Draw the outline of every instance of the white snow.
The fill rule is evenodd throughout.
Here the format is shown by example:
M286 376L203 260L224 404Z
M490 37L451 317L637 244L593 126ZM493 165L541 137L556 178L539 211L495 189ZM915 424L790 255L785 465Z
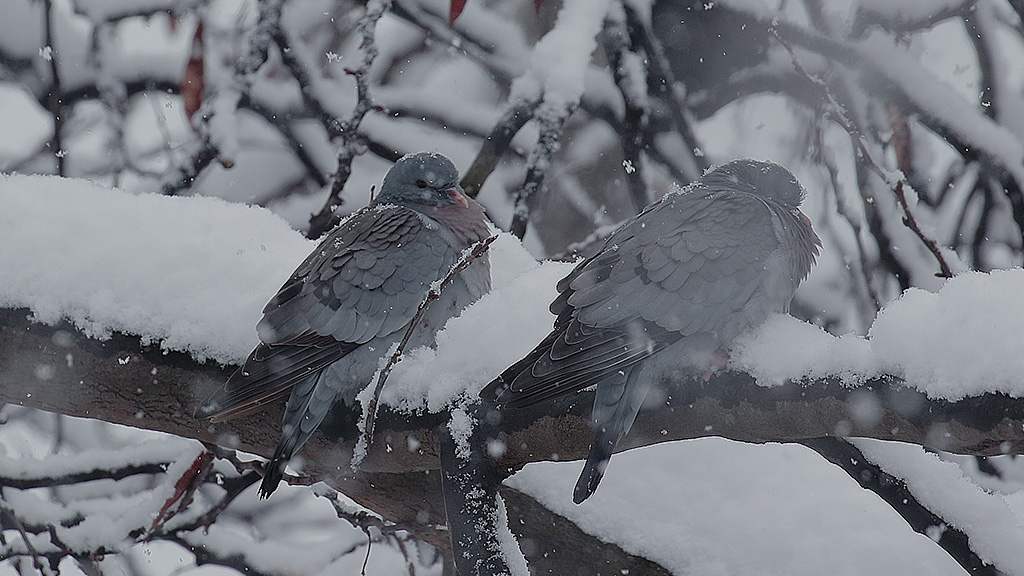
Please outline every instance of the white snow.
M507 510L503 499L498 494L495 513L497 517L493 523L497 530L498 543L500 547L500 552L510 570L512 576L529 576L531 573L528 567L527 561L520 547L519 543L509 528Z
M869 11L877 18L885 22L895 25L903 23L911 24L921 21L925 21L931 16L945 12L949 12L966 4L966 0L917 0L911 1L875 0L856 0L855 5L858 9Z
M571 503L572 487L582 463L531 463L505 483L538 499L545 506L573 521L588 533L661 564L676 574L785 576L930 574L935 575L963 575L963 569L926 537L912 532L900 516L875 495L860 488L848 475L803 446L774 444L754 445L714 438L666 443L615 454L597 492L580 506Z
M512 235L502 234L490 247L492 274L492 291L458 317L450 321L438 335L436 349L421 348L408 353L395 366L382 394L382 402L405 410L437 412L450 407L461 399L475 397L479 390L503 370L527 353L552 329L553 317L546 308L556 295L555 283L572 269L570 264L551 262L537 264Z
M910 385L934 398L954 400L987 392L1004 392L1015 397L1024 396L1024 359L1019 346L1020 327L1024 325L1024 269L1010 269L987 273L967 272L950 279L935 293L913 288L883 308L870 328L867 340L852 334L835 337L816 327L787 316L774 317L760 329L740 339L731 356L732 367L748 371L762 384L771 385L784 381L838 375L852 386L869 377L888 374L903 378Z
M547 105L555 110L578 102L584 90L584 80L591 54L596 46L596 36L600 32L609 4L609 0L566 0L559 12L554 28L537 42L530 57L530 64L526 72L513 83L510 101L521 100L531 100L542 94Z
M918 59L892 44L888 39L873 35L854 48L865 58L872 62L887 79L907 91L907 95L924 113L940 119L966 140L968 145L981 150L1000 161L1001 165L1018 177L1024 174L1020 167L1024 158L1024 144L1006 128L998 125L967 101L958 97L954 92L944 89L946 85L927 72Z
M242 360L257 342L254 327L265 304L314 245L269 211L209 198L181 198L131 194L78 180L53 177L8 175L0 178L0 307L29 307L38 321L52 324L65 317L86 334L102 338L114 330L138 335L148 342L159 342L164 349L188 351L198 359L208 358L227 363Z
M8 83L0 83L0 129L5 135L0 141L0 169L8 169L37 151L47 140L52 132L52 120L35 100L24 90Z
M1021 544L1024 540L1024 523L1020 514L1021 493L1001 494L988 492L965 475L958 464L940 459L936 454L927 452L921 446L857 438L854 442L867 458L887 472L904 480L918 501L953 527L959 529L968 535L970 548L982 559L1008 574L1024 574L1024 556L1021 552Z

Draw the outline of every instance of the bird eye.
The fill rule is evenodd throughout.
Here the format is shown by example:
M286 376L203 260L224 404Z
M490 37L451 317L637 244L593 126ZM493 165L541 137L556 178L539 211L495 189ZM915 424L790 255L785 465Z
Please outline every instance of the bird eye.
M418 179L415 183L417 187L422 189L427 187L428 185L426 181L422 179Z

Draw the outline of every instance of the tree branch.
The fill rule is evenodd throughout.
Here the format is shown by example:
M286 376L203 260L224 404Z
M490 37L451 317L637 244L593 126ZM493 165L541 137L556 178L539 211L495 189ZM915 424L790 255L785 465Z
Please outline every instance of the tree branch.
M466 171L460 183L468 196L476 198L487 178L492 173L501 157L510 145L513 138L534 115L541 100L524 100L509 107L485 138L477 155L471 165Z
M932 399L892 378L880 378L853 388L836 379L762 387L746 374L723 371L708 381L682 380L663 383L666 394L660 407L642 412L619 448L625 449L672 440L717 436L748 442L790 442L837 435L903 441L963 454L990 455L1024 452L1024 401L1001 394L988 394L955 402ZM66 324L54 327L32 323L27 309L0 309L0 401L174 434L269 456L278 440L282 405L229 423L208 424L192 418L193 409L227 378L230 368L197 363L185 354L141 345L138 338L117 333L103 343L85 337ZM355 413L332 413L303 450L305 482L322 480L393 523L413 529L418 539L444 549L448 542L439 476L440 450L435 430L444 415L409 416L383 407L378 415L377 433L358 472L349 467L358 433ZM502 477L531 462L548 459L555 453L567 460L585 457L592 435L588 411L593 402L592 392L584 392L544 411L538 408L511 413L502 424L505 453L497 463ZM535 542L550 542L557 531L553 514L520 524L521 515L539 513L517 508L516 498L507 500L513 529ZM549 550L525 550L532 567L555 560L542 557ZM873 419L856 418L865 404L879 407ZM580 536L590 549L608 545Z
M840 438L826 437L806 440L801 443L817 452L827 460L845 471L864 488L877 494L904 518L915 531L933 538L938 535L936 542L971 575L984 576L998 576L1003 574L992 565L986 563L970 549L967 535L955 527L949 525L940 517L931 512L916 499L906 483L874 464L854 445Z
M345 69L354 79L356 84L356 101L355 106L349 118L338 123L336 131L329 133L332 138L337 137L341 139L338 154L338 166L332 177L332 184L330 194L319 212L311 217L307 237L312 239L320 237L334 225L334 209L344 203L341 194L347 181L351 174L353 160L363 152L359 131L360 124L367 113L374 107L369 91L369 78L370 68L378 54L375 37L377 23L391 4L390 0L373 0L367 3L366 9L357 26L361 41L360 46L361 62L355 69Z
M705 383L690 379L665 382L666 395L660 408L642 411L630 434L619 444L625 449L672 440L717 436L745 442L787 442L834 435L902 441L962 454L991 455L1024 452L1024 401L994 392L954 402L931 398L891 377L881 377L854 388L836 378L768 387L757 385L749 374L723 371ZM0 309L0 401L163 432L269 455L277 443L282 405L239 420L210 424L192 418L193 409L227 378L231 368L198 363L185 354L141 345L138 338L117 334L102 342L85 337L67 325L52 327L31 322L26 309ZM565 460L585 457L592 433L587 412L593 392L582 392L553 407L520 410L504 418L507 450L500 463L511 470L558 453ZM359 473L393 473L438 469L439 455L434 431L443 414L406 415L382 406L378 416L378 431ZM343 483L357 474L347 467L358 432L354 424L358 413L334 414L309 444L305 473L317 479L333 479ZM858 420L852 408L867 401L878 407L877 419ZM418 442L419 450L406 451L409 436ZM50 380L40 380L38 374L53 375Z
M535 195L540 189L551 162L552 156L559 146L559 140L565 123L576 109L577 104L569 104L563 107L552 106L542 107L535 117L539 128L538 142L529 155L524 183L515 193L513 215L509 231L520 240L525 236L532 208L536 202Z

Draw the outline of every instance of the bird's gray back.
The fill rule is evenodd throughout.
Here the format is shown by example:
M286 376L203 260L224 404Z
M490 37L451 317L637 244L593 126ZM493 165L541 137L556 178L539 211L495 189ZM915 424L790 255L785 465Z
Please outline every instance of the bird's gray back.
M321 243L296 270L292 277L268 304L257 328L262 341L268 344L287 344L298 339L322 336L341 342L365 343L376 337L393 333L407 324L432 283L456 262L460 253L437 223L406 207L386 205L368 209L364 216L344 222ZM479 297L489 286L477 280L471 285L472 297ZM477 275L488 275L485 262L478 270Z
M704 332L720 342L728 341L768 312L761 311L763 302L757 298L765 277L771 275L769 260L781 244L772 226L772 212L763 200L742 192L695 187L665 197L609 238L602 253L567 277L563 287L572 291L566 303L575 309L577 319L586 326L610 328L634 321L649 323L683 337Z

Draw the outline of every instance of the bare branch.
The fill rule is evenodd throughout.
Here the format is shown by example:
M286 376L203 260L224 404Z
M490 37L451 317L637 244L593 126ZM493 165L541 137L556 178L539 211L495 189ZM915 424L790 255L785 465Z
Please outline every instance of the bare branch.
M161 473L166 470L167 462L148 462L137 464L130 464L112 469L100 468L65 474L24 476L20 475L16 477L7 475L0 477L0 487L7 487L25 490L35 488L61 486L105 479L118 480L136 475Z
M44 565L44 555L39 552L31 542L31 538L24 525L14 512L6 506L0 503L0 515L11 523L20 535L28 555L32 557L33 565L36 570L43 576L52 576L54 573L52 567L56 564L52 555Z
M353 76L356 83L356 104L349 118L340 123L335 134L341 141L338 154L338 167L332 177L332 185L328 198L319 212L311 217L307 238L316 239L331 228L334 216L334 209L344 203L341 194L351 173L352 160L363 152L362 140L359 136L359 127L367 112L374 108L369 91L369 70L378 54L375 38L375 31L377 23L391 4L390 0L370 0L357 26L361 38L360 49L362 58L359 65L353 69L346 69L347 73Z
M56 40L54 35L53 8L52 0L43 0L45 45L42 52L48 63L51 77L47 92L47 108L53 118L53 134L50 141L51 153L56 157L57 175L65 176L65 153L62 136L65 115L60 73L58 63L59 52L56 46Z
M560 108L542 107L536 118L540 132L536 146L532 149L528 160L526 177L523 184L516 192L514 199L514 210L510 230L512 234L521 239L525 236L531 210L536 201L535 196L542 184L554 153L557 149L564 124L576 108L576 104L570 104Z
M165 177L161 190L164 195L173 196L190 187L201 172L213 162L218 156L219 150L210 140L208 134L202 134L198 142L193 145L193 150L186 160L181 163Z
M867 254L862 237L862 227L860 221L851 212L842 196L838 170L831 158L827 157L822 150L821 162L827 169L836 207L836 211L847 223L854 237L858 255L858 263L862 282L874 313L881 309L881 302L872 284L871 269L867 259Z
M984 576L998 576L1002 574L997 568L984 562L969 546L967 534L950 525L919 502L905 483L871 462L856 446L841 438L825 437L805 440L801 442L847 473L864 488L876 493L904 518L915 531L934 539L938 533L937 543L970 574Z
M529 101L521 101L510 106L485 138L475 159L465 173L460 184L469 196L475 198L479 193L485 181L493 171L501 157L508 148L514 136L534 115L536 110L540 103L540 99Z
M835 98L825 82L809 74L800 63L791 45L781 37L777 29L771 28L772 35L790 54L793 65L797 72L820 91L823 98L830 106L834 117L839 125L849 134L857 150L858 156L863 159L871 170L890 186L904 214L902 221L920 240L936 259L940 270L935 276L947 278L954 276L936 241L928 236L920 227L912 212L903 189L906 180L904 176L897 177L883 170L874 160L867 146L864 136L848 117L844 109Z
M606 20L603 34L605 47L613 77L623 99L624 113L620 140L623 152L623 163L630 195L635 211L639 212L651 201L644 176L642 155L649 118L646 70L643 63L647 58L634 43L626 19L622 2L613 5Z
M623 2L627 25L631 36L635 36L634 45L643 50L648 59L647 64L648 84L657 90L656 94L664 101L673 121L676 131L683 140L687 153L681 160L683 164L684 181L691 181L700 177L709 165L702 155L697 153L700 147L690 122L686 115L689 108L685 99L680 92L663 47L660 41L642 19L630 2ZM652 144L649 134L647 144Z

